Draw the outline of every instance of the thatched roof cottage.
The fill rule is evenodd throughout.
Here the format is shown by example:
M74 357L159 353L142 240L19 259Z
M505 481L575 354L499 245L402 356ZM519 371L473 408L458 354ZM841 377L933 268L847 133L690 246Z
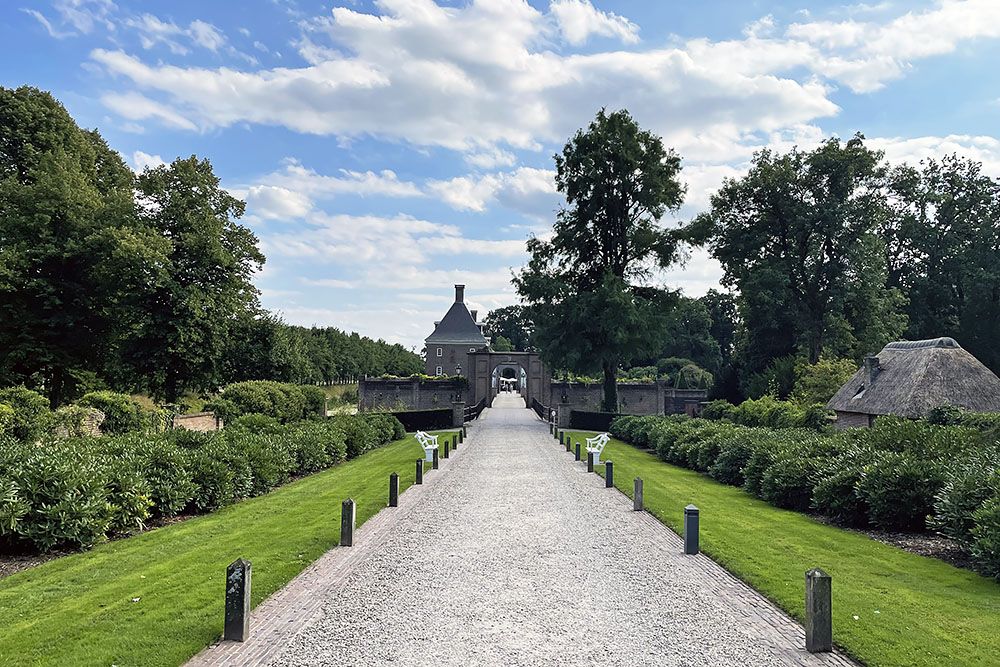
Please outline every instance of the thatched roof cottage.
M896 415L911 418L925 417L930 410L943 405L950 405L977 412L1000 412L1000 378L951 338L945 337L929 340L891 342L876 356L865 358L864 364L826 405L837 414L837 428L870 427L878 415Z

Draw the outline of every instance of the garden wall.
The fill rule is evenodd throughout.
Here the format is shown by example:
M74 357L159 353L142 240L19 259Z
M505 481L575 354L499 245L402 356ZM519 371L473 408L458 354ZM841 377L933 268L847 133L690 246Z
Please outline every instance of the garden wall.
M172 422L172 428L200 432L211 432L223 429L223 420L216 417L215 412L202 412L185 415L174 415Z
M700 404L707 399L707 391L699 389L676 389L668 386L664 381L642 383L618 383L619 413L634 415L690 414L695 415L699 412ZM590 412L600 412L603 396L603 385L552 381L550 387L547 404L558 411L559 426L570 427L570 415L571 411Z
M364 411L377 411L394 412L402 410L422 410L451 409L456 401L467 402L468 383L460 380L427 380L404 378L406 379L364 379L359 382L359 410Z

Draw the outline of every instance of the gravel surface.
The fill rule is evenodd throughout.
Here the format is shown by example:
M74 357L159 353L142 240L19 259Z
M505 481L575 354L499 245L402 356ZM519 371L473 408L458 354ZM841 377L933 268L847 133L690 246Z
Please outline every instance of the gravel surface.
M519 399L504 397L475 424L475 440L450 462L438 486L417 501L385 535L381 544L346 576L342 584L323 592L327 600L270 665L378 665L565 664L704 665L851 664L837 654L812 656L800 648L804 642L801 628L704 556L683 556L680 539L648 514L632 512L630 501L572 459Z

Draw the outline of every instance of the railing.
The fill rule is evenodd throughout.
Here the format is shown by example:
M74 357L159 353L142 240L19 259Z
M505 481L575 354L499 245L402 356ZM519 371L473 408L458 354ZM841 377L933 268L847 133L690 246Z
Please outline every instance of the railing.
M532 397L531 408L535 411L539 418L546 422L550 421L550 411L548 407L542 404L536 399Z
M477 419L485 408L487 403L486 399L484 397L478 404L464 409L464 421L468 422Z

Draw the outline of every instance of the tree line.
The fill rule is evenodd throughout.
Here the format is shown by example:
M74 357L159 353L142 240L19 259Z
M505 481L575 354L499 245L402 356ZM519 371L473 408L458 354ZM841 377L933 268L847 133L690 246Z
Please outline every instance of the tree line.
M292 327L261 308L252 277L266 261L251 230L238 223L245 205L222 188L208 160L193 156L135 174L95 130L82 130L53 95L28 86L15 89L0 88L0 386L23 385L42 390L56 406L93 389L105 387L147 393L173 404L186 391L209 393L226 383L248 379L269 379L294 382L330 382L369 373L411 373L423 367L418 357L404 348L332 329Z
M913 165L892 165L859 134L845 141L834 136L814 148L756 152L746 176L727 180L711 198L710 208L674 230L662 226L660 218L683 203L680 156L623 111L601 111L588 127L577 132L555 158L557 190L566 198L549 237L529 240L530 262L514 279L525 306L490 314L490 327L509 341L527 339L553 368L604 375L605 410L617 410L615 378L622 368L647 365L662 357L687 357L716 376L714 394L734 400L771 393L785 398L810 366L843 373L850 365L830 361L859 359L893 340L951 336L994 371L1000 371L1000 183L982 172L982 164L954 155ZM662 271L684 263L687 247L705 247L724 269L723 287L695 300L662 285ZM810 383L832 384L810 376Z

